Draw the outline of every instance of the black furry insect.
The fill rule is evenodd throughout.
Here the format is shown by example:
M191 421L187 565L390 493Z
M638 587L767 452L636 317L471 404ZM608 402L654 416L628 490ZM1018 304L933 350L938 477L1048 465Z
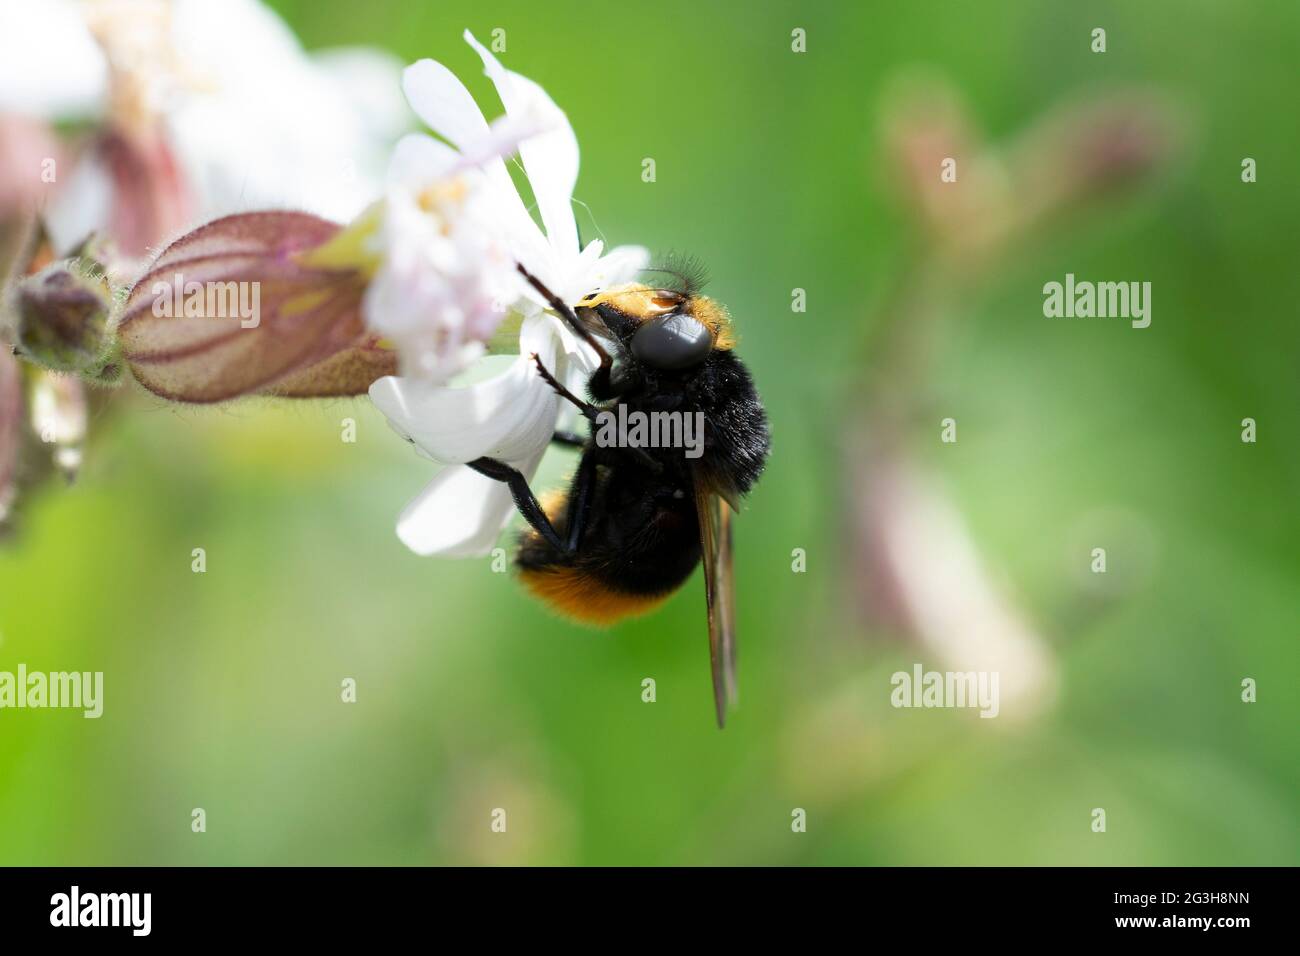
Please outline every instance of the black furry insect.
M675 258L651 271L669 277L662 285L632 284L589 294L571 308L520 266L520 272L601 359L587 386L590 402L573 394L534 356L539 373L562 398L574 404L591 423L591 436L557 433L554 441L582 449L579 465L567 491L537 500L521 472L496 459L480 458L468 463L480 473L508 484L517 507L530 526L521 537L516 560L525 587L560 612L582 622L602 625L651 610L683 584L703 556L714 694L719 727L736 695L736 652L731 521L741 498L761 476L770 447L767 418L746 366L735 356L730 320L724 307L699 292L705 276L696 263ZM651 419L657 413L677 413L677 421L702 425L697 457L687 457L688 448L597 440L612 420L635 420L633 412Z

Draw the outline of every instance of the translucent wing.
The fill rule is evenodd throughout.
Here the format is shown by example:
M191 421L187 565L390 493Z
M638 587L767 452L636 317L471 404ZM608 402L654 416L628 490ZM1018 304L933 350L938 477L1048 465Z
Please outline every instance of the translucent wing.
M737 703L735 614L731 522L733 510L719 490L697 471L694 484L701 543L701 553L705 576L711 667L718 727L724 727L728 709Z

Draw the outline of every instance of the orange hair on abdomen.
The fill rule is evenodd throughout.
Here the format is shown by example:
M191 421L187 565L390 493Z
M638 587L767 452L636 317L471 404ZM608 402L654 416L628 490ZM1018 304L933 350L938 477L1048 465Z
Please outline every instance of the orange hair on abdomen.
M655 595L635 594L613 590L584 569L566 565L553 565L543 568L532 568L520 570L520 581L531 593L559 614L579 622L597 626L609 626L623 619L642 615L655 609L667 598L668 594Z

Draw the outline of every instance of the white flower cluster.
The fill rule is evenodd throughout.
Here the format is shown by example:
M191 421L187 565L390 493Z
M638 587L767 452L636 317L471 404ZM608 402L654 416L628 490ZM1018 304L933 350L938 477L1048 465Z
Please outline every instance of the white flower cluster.
M646 263L645 249L621 246L606 254L599 240L581 248L571 202L579 164L577 140L565 116L538 84L506 69L467 32L466 39L476 50L506 109L505 117L490 125L463 84L443 65L427 59L407 68L404 85L410 106L446 143L415 133L400 142L392 168L380 242L381 265L367 296L367 322L393 340L401 353L402 376L381 378L370 389L371 397L397 431L430 458L448 464L399 518L398 536L417 553L465 556L487 554L513 510L508 487L473 470L464 463L486 456L505 461L531 479L557 428L563 408L530 359L533 354L572 390L581 393L596 357L547 307L545 300L519 277L516 266L522 264L565 302L575 302L586 293L631 279ZM483 350L483 343L509 312L522 319L518 358L504 372L468 387L448 387L446 379ZM503 161L517 147L545 230L534 223Z

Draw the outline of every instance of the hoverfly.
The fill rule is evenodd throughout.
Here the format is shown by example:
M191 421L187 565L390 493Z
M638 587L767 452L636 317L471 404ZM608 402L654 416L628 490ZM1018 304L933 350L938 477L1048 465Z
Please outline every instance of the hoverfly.
M703 278L682 268L657 270L678 280L665 286L631 284L589 294L571 308L521 266L519 271L601 361L587 383L588 400L573 394L534 356L539 375L594 426L602 411L703 413L703 445L698 458L688 459L680 448L604 447L589 437L557 432L554 441L581 449L580 462L567 490L538 500L519 470L492 458L478 458L468 465L487 477L507 483L518 510L530 526L521 536L515 562L525 588L560 613L581 622L604 625L654 609L681 586L703 558L713 687L719 727L736 697L736 649L731 522L740 500L759 478L771 447L767 418L748 371L733 352L734 338L726 308L698 291Z

